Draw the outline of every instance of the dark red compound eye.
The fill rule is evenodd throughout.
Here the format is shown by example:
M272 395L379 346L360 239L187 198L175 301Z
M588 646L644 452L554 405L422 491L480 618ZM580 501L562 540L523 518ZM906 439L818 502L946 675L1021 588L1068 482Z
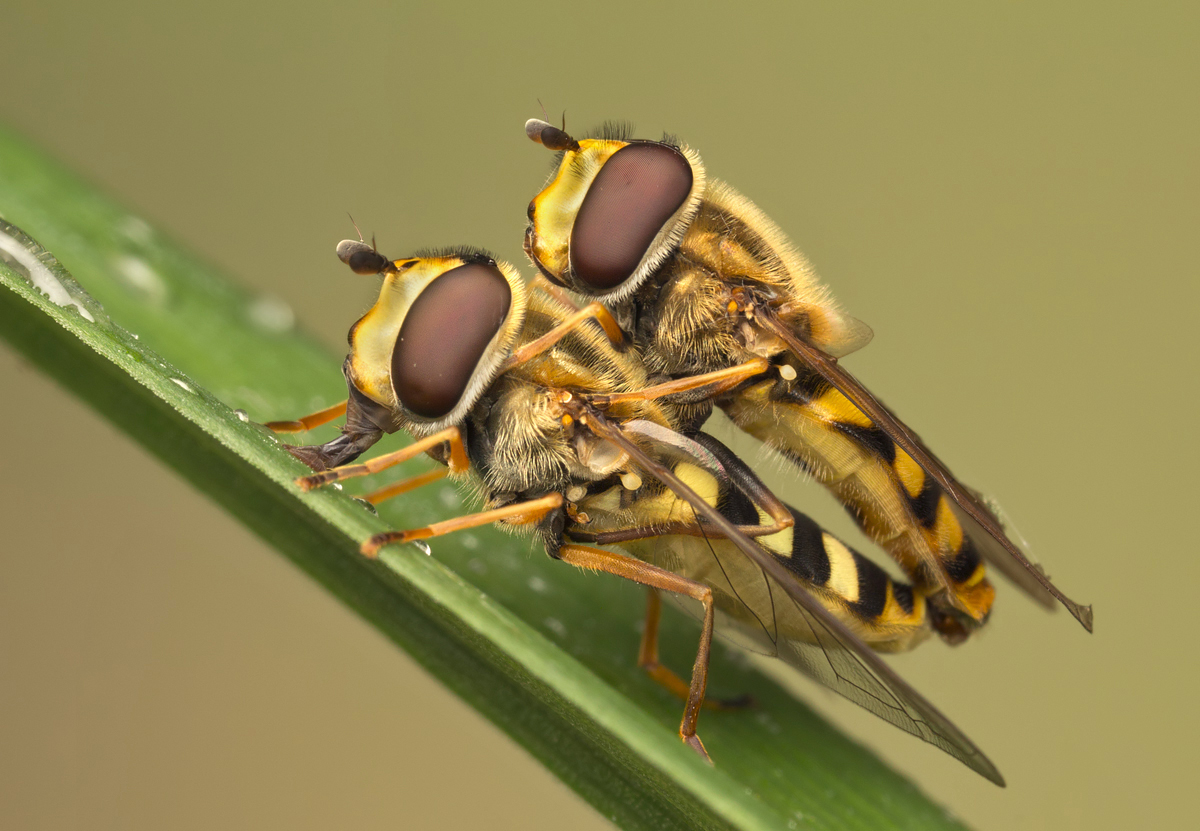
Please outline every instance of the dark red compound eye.
M501 271L492 264L468 264L452 269L432 281L413 302L401 327L392 355L392 384L400 402L407 410L423 418L437 419L451 412L461 399L487 347L502 326L511 305L511 290Z
M653 240L667 221L684 203L692 187L693 175L689 163L680 151L667 145L655 143L635 143L617 150L605 163L593 181L578 212L572 232L570 252L572 265L580 280L595 290L609 290L618 286L634 273Z

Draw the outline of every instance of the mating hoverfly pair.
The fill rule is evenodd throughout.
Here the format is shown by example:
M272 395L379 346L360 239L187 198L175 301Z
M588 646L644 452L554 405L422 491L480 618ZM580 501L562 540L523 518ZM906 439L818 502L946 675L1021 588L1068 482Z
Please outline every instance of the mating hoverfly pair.
M289 448L316 472L296 481L303 490L378 471L426 452L442 466L367 495L372 504L448 475L472 475L486 510L415 529L378 534L361 545L368 557L387 544L422 539L488 523L534 531L552 558L646 584L650 595L638 663L686 701L680 736L707 758L695 729L705 693L711 639L718 624L752 648L777 656L897 726L942 748L994 782L1004 781L982 751L876 655L910 649L934 633L957 644L986 622L994 596L985 560L1048 606L1057 599L1090 631L1091 611L1064 596L1009 538L981 497L958 482L917 437L837 362L869 341L871 330L839 310L808 264L769 219L727 185L707 180L698 154L672 141L634 141L615 130L581 141L541 120L529 121L528 137L560 154L554 174L529 206L525 250L540 273L528 287L514 268L477 249L453 249L392 261L361 240L340 243L337 256L357 273L383 276L379 301L349 330L348 401L297 421L270 423L278 432L300 432L346 415L340 436L323 445ZM715 407L827 487L912 581L902 583L774 496L746 464L700 428ZM658 663L660 590L692 598L703 607L702 635L690 683ZM388 432L410 432L414 444L361 463L352 462ZM579 309L566 290L591 300Z

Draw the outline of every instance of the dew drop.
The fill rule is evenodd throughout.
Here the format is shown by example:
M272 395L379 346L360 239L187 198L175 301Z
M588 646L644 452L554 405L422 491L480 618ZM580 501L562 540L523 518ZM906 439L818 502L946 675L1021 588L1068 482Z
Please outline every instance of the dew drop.
M332 485L333 488L338 491L344 491L344 486L338 482L334 482Z
M487 566L480 558L472 558L467 563L467 568L474 573L482 575L487 574Z
M290 305L281 299L272 295L261 295L252 302L248 309L248 316L252 323L269 332L276 333L286 332L293 328L295 321L295 315Z
M528 583L529 588L535 592L540 593L545 593L548 589L548 585L545 580L536 575L529 578Z
M52 269L50 264L58 264L56 259L34 240L14 225L0 219L0 259L27 278L37 290L43 294L53 303L63 308L74 307L86 321L96 323L96 318L81 299L73 295L64 282Z
M118 230L125 236L132 241L142 245L150 244L153 234L151 226L139 217L132 216L128 216L118 225Z
M178 386L188 392L194 392L194 390L184 381L180 379L174 378L169 379Z
M567 632L566 626L559 620L552 617L548 617L543 621L543 625L561 638L566 636Z
M460 535L459 539L462 546L468 550L477 550L480 544L479 538L474 533L467 533Z
M118 274L126 285L155 305L161 305L166 301L168 293L167 285L161 276L144 260L138 257L130 255L125 255L117 259L115 265Z
M373 515L378 516L378 511L373 503L361 497L352 497L354 501L360 504Z
M448 508L457 508L461 505L461 501L457 492L453 488L447 487L439 490L439 500Z
M427 556L431 555L431 548L424 540L411 541L411 544Z
M238 420L244 423L249 423L250 419L248 415L245 410L241 409L235 409L234 414Z

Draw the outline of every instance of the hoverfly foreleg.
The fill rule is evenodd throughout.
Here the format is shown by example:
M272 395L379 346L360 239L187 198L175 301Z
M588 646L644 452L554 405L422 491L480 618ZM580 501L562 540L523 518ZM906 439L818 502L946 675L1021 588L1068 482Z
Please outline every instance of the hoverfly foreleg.
M386 500L410 491L446 477L450 472L448 467L437 467L430 470L378 489L366 494L362 498L373 505L377 505Z
M720 529L696 517L694 521L675 521L651 525L630 527L601 532L591 532L573 528L570 533L574 539L605 545L641 540L662 536L681 535L717 539L727 536ZM735 530L748 537L772 536L793 527L794 519L786 505L764 487L757 491L749 492L741 487L743 483L739 481L734 484L758 507L762 507L771 521L753 525L733 525Z
M368 475L379 472L416 456L443 443L450 444L449 465L450 473L460 473L469 469L469 464L463 444L460 432L457 427L449 427L417 441L412 444L398 450L361 463L345 465L297 479L296 483L303 491L309 491L327 484L349 478Z
M563 338L586 321L595 320L602 328L614 347L623 348L626 343L623 331L606 308L598 302L594 302L567 316L565 320L540 337L516 349L500 367L498 372L502 373L522 364L551 348Z
M530 289L543 292L551 297L572 312L579 311L579 307L565 290L551 282L539 273L529 284Z
M658 635L662 604L659 590L653 587L648 587L646 616L638 656L638 666L646 671L655 682L683 700L687 700L690 692L689 684L669 668L659 662ZM702 706L712 710L733 710L753 706L754 700L752 696L744 695L734 699L718 699L706 697Z
M558 550L558 559L585 569L606 572L655 589L659 589L690 597L700 602L704 609L703 627L690 683L687 689L687 699L679 731L680 737L706 760L712 763L695 730L704 699L715 619L715 610L712 591L709 587L618 552L584 546L566 544Z
M585 396L590 403L602 407L617 403L631 401L648 401L703 390L702 397L709 398L718 396L736 387L746 381L767 371L771 365L765 358L753 358L745 363L712 372L677 379L636 391L603 395L591 395Z
M381 547L392 543L400 543L440 536L456 531L506 520L514 524L528 524L537 522L554 510L561 507L564 501L562 494L556 492L536 499L515 503L498 508L434 523L421 528L381 533L373 536L361 545L363 555L373 558Z
M348 401L344 400L339 403L292 421L279 421L267 422L264 426L277 433L294 433L305 432L328 423L345 414L347 409Z

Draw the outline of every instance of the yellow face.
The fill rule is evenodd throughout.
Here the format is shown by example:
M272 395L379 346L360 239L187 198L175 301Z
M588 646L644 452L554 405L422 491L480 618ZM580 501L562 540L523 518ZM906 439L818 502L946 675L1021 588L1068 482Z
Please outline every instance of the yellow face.
M626 141L585 139L579 142L579 150L566 150L553 179L532 201L529 208L529 225L526 233L525 248L527 255L548 278L560 285L571 287L566 277L570 264L570 244L573 227L584 198L604 163L618 150L627 145Z

